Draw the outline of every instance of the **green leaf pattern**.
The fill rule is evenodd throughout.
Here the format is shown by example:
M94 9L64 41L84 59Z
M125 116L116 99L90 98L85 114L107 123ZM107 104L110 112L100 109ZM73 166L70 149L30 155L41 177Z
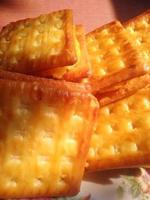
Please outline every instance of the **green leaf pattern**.
M122 176L122 180L120 185L118 187L116 191L119 200L120 199L124 199L124 195L127 190L129 194L130 194L132 199L143 200L150 200L150 175L145 169L141 168L141 176L137 177L131 176Z

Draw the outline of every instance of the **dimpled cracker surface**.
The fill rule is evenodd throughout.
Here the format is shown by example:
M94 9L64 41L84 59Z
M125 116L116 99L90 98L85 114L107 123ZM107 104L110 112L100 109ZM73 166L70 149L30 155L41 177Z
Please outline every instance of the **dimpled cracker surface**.
M150 10L148 10L148 11L128 21L124 23L124 25L129 34L131 41L135 41L133 43L134 45L139 51L143 57L147 65L150 65Z
M92 78L98 80L100 80L96 82L98 87L97 90L99 90L107 86L138 76L142 74L147 70L144 65L142 60L138 53L131 43L130 43L128 38L128 34L124 28L119 21L115 21L115 22L110 23L101 27L90 33L88 33L86 37L88 53L89 53L89 57L91 62Z
M61 79L71 81L75 81L80 80L80 79L88 76L89 73L90 75L90 63L88 58L86 44L85 37L85 33L84 29L82 25L77 25L76 28L76 35L79 42L80 46L77 53L78 59L77 63L71 66L68 66L59 68L55 68L45 71L41 71L37 74L40 76L47 77L52 77L57 79Z
M77 42L73 25L73 19L71 10L61 10L53 13L42 15L36 18L22 20L15 22L11 23L4 27L0 33L0 64L2 69L6 70L24 73L32 73L40 70L47 69L54 67L69 65L73 64L77 61L76 48L76 44Z
M88 160L87 167L89 171L102 170L113 168L122 168L138 166L145 166L150 164L150 87L148 87L138 91L138 92L131 96L122 100L99 109L98 119L97 126L96 130L92 136L91 145L88 156Z
M68 196L76 194L79 190L80 184L84 169L86 156L97 108L97 102L94 97L89 94L88 93L74 88L74 91L67 89L63 86L63 82L57 87L52 87L51 82L45 84L41 82L16 81L12 80L0 79L0 156L0 198L16 198L35 197Z

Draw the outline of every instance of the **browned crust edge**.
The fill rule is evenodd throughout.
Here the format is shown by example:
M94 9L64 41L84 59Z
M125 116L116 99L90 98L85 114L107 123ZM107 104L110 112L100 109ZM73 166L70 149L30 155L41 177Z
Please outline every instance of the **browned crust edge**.
M128 168L142 167L147 166L150 164L150 153L138 153L140 154L129 156L131 155L122 156L121 159L118 157L116 157L98 160L96 161L88 161L88 162L87 166L86 171L91 172L111 169Z
M98 93L95 95L100 103L101 106L104 106L112 103L127 97L132 95L138 91L139 90L145 87L149 87L150 85L150 75L148 74L142 76L126 81L125 81L119 84L115 85L110 88L109 87L105 88L102 92Z
M114 28L115 25L117 25L117 29L120 27L122 30L122 26L120 22L121 21L116 20L114 21L113 21L109 23L103 25L90 32L86 34L87 37L90 36L90 35L100 31L109 27L110 28Z
M56 90L59 89L63 91L68 91L78 93L78 95L82 93L82 94L89 93L90 93L90 87L88 85L77 83L70 82L63 80L58 80L50 79L28 75L13 72L3 71L5 70L0 70L0 79L5 79L9 81L10 80L18 81L33 82L42 83L43 85L47 85L56 89Z
M14 68L10 71L13 71L20 72L28 74L32 74L35 72L37 72L45 69L59 67L63 67L67 65L71 65L76 63L77 61L77 54L75 44L76 37L73 24L73 17L72 10L70 9L63 9L65 10L60 10L52 12L45 15L50 15L61 12L64 12L64 18L66 22L65 25L65 44L64 49L60 54L55 56L56 55L49 56L48 63L48 65L45 65L45 64L41 62L41 63L38 67L38 68L26 67L22 69L20 68ZM30 18L19 20L16 22L12 22L1 29L1 34L3 38L3 31L5 34L5 30L6 28L10 30L16 25L20 23L25 22L30 19L35 19L38 17L33 17L35 18ZM28 64L29 66L29 63Z

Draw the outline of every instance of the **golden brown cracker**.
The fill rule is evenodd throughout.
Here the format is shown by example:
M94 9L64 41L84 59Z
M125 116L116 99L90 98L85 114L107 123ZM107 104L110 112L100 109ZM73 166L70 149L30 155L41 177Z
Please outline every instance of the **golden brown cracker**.
M36 78L31 81L23 75L22 79L19 74L16 80L14 75L11 81L11 76L7 79L3 76L0 80L0 151L0 198L17 198L34 197L71 196L76 194L79 190L80 184L84 170L85 162L91 135L95 121L96 113L98 107L96 99L88 93L83 91L77 87L72 88L68 87L61 80L61 84L57 85L58 81L54 84L54 80L40 81Z
M96 91L100 91L104 88L112 85L141 75L147 72L149 68L144 64L143 60L138 52L129 40L127 32L118 20L114 22L110 23L99 28L90 33L86 35L87 45L88 51L91 63L91 68L92 74L90 82L96 83Z
M49 14L45 14L38 17L30 19L26 19L11 23L6 26L1 30L0 35L0 64L2 69L12 71L31 74L38 71L56 67L60 67L76 63L77 59L77 41L74 28L73 21L72 10L61 10Z
M100 109L99 110L97 125L95 132L92 136L91 145L89 152L88 158L87 165L89 171L102 170L110 169L115 168L120 168L137 167L146 166L150 164L150 87L148 86L136 92L136 93L131 96L106 106Z

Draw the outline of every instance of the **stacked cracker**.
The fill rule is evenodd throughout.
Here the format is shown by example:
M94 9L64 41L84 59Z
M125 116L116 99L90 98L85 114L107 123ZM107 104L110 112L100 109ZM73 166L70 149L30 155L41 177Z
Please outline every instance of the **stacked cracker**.
M115 168L150 165L150 122L150 86L149 67L150 63L149 46L150 42L148 37L150 33L149 26L150 13L149 11L122 25L118 20L99 28L85 36L83 25L74 25L71 10L61 10L32 19L27 19L12 23L3 28L0 33L0 156L0 198L11 198L59 196L71 196L76 194L79 190L85 166L90 171Z
M125 68L124 72L122 75L117 72L119 75L116 81L120 80L118 84L113 84L108 88L109 82L105 88L102 81L102 86L100 85L101 79L95 81L94 86L94 91L100 103L100 105L105 107L99 109L97 125L93 135L92 136L91 145L88 156L87 166L89 171L101 170L104 169L117 168L141 166L149 166L150 162L150 136L149 132L150 128L150 80L149 71L150 61L150 54L149 47L150 43L149 39L150 33L150 10L141 15L128 21L124 25L126 33L132 46L136 52L135 56L132 55L128 47L124 48L124 53L128 53L121 59L127 61L126 67L130 63L130 68ZM139 70L141 74L142 65L149 72L134 79L134 75L139 75ZM126 74L128 74L128 80L123 80ZM112 62L106 63L108 67L113 61ZM93 37L90 33L87 37ZM130 71L131 69L132 73L125 73ZM110 68L116 65L110 65ZM100 40L97 36L96 39ZM110 51L114 48L112 47Z

